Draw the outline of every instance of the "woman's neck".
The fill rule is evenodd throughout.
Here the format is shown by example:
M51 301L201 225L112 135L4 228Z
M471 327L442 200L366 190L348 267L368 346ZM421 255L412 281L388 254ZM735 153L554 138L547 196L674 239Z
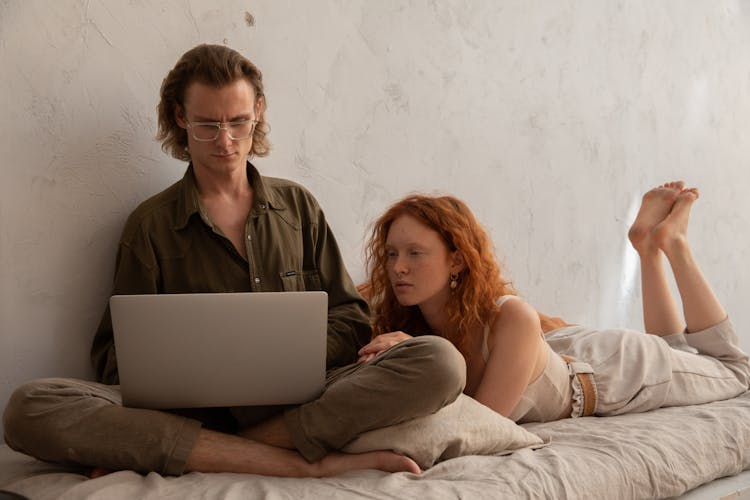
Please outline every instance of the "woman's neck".
M448 319L445 309L445 304L439 305L420 305L420 311L427 324L435 335L444 336L445 329L447 325Z

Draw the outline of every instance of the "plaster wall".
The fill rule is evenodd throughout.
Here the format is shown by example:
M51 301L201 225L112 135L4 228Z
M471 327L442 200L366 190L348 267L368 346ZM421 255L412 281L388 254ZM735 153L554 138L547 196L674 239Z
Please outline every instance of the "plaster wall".
M492 235L499 256L521 294L541 311L587 325L641 327L638 262L625 237L644 190L679 177L703 192L693 212L690 235L697 257L738 327L744 348L750 348L750 199L747 195L750 173L750 5L736 0L708 2L587 0L552 2L540 0L462 1L224 0L220 1L0 0L0 154L3 177L0 187L0 406L24 380L45 376L91 377L87 349L110 291L116 244L125 218L139 202L180 178L185 165L164 155L155 141L155 112L161 80L183 52L200 42L225 43L249 56L264 71L274 152L256 163L263 173L294 179L310 188L326 211L355 282L365 278L361 249L368 224L392 202L411 191L452 193L468 201Z

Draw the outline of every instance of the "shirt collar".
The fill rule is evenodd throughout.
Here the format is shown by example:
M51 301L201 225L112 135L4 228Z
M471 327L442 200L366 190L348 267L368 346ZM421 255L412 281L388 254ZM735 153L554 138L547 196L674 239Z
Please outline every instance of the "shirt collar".
M177 213L175 229L178 230L184 228L193 214L197 214L208 223L208 215L205 208L200 200L192 162L188 167L183 177L182 187L177 209ZM268 207L277 210L284 210L285 206L282 199L267 189L262 177L257 169L248 160L246 168L248 180L254 191L254 198L253 211L258 212Z
M286 208L281 197L279 197L275 191L267 189L263 179L258 170L248 160L247 165L247 174L250 184L254 189L254 210L258 212L266 207L276 210L283 210Z

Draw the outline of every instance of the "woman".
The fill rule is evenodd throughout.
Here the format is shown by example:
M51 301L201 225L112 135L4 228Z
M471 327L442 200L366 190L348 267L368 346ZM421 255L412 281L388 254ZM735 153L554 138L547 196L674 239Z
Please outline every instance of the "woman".
M628 236L640 256L645 330L652 335L626 330L595 330L569 325L543 335L538 312L518 297L509 283L503 279L488 237L464 202L451 197L410 196L394 205L376 221L366 255L371 275L375 338L360 351L360 361L364 362L413 335L432 334L447 338L463 353L467 363L467 384L464 392L501 414L519 422L544 421L595 414L600 416L651 410L657 407L696 404L731 398L747 390L750 376L747 354L740 350L731 322L694 261L686 237L690 208L699 195L697 189L685 189L683 182L671 182L647 192ZM668 259L679 290L686 326L682 323L663 268L662 252Z

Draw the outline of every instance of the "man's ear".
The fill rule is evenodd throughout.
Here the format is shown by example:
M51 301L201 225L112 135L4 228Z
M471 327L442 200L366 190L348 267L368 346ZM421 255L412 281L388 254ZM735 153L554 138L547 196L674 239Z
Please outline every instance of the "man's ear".
M451 253L451 268L452 272L459 273L466 269L466 264L464 258L462 254L459 250L456 250Z
M265 99L263 95L259 95L261 96L256 96L255 103L255 112L256 120L260 120L262 118L264 110L265 110Z
M175 106L174 116L176 123L181 127L186 129L187 128L187 124L184 118L184 112L183 108L179 105Z

